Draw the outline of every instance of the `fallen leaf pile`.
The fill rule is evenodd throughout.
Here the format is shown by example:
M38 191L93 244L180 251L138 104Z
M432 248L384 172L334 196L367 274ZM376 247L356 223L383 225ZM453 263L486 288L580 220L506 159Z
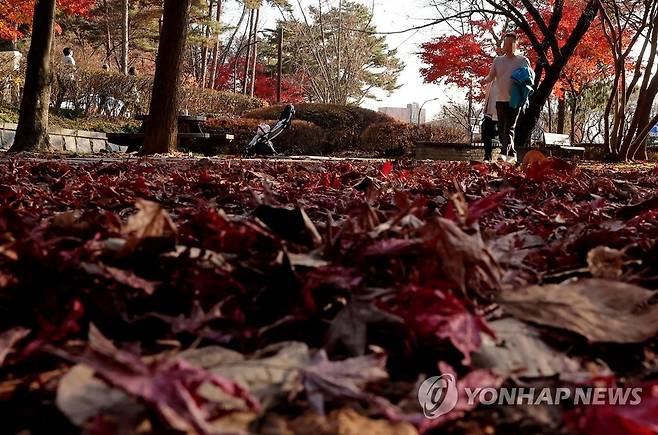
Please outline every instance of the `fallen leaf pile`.
M462 163L334 161L164 160L100 160L5 158L0 161L0 413L3 433L214 433L311 434L522 433L622 433L653 433L658 427L658 297L658 169L648 166L578 166L553 158L520 167ZM615 385L644 387L641 406L565 407L501 407L467 403L462 396L453 412L435 420L425 419L415 395L422 380L443 373L456 375L459 387Z

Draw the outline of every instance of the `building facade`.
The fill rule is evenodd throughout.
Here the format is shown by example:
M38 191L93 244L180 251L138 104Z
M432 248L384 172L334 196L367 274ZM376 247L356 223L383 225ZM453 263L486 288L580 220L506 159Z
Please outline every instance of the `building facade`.
M378 111L404 123L415 124L422 124L426 123L426 112L424 108L421 112L419 103L410 103L406 108L398 107L380 107Z

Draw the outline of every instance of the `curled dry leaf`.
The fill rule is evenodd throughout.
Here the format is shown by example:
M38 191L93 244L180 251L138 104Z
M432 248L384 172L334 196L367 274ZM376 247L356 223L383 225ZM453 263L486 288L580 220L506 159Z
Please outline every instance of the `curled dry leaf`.
M137 203L138 212L129 218L127 223L122 229L122 233L126 238L127 242L122 251L127 254L133 251L146 239L153 238L172 238L176 236L177 232L176 226L168 214L160 204L138 198Z
M481 297L489 297L500 289L502 273L500 267L489 250L483 242L479 235L468 235L463 231L452 221L438 217L436 222L437 226L432 239L435 244L436 253L438 257L439 265L444 275L466 295L471 291Z
M14 352L14 346L21 340L27 336L30 332L30 330L22 327L15 327L0 334L0 367L2 367L4 363L7 356Z
M525 378L542 378L555 376L566 377L583 371L577 361L562 353L557 351L544 342L536 329L514 318L507 318L489 322L488 325L495 334L495 339L488 335L482 334L482 348L473 355L473 367L488 369L497 375L506 378L510 377Z
M202 384L209 383L219 388L227 394L243 402L246 409L257 411L261 408L259 404L245 389L226 379L202 369L178 358L157 359L149 363L144 362L139 356L117 348L91 324L88 349L82 356L74 358L94 370L97 376L116 388L152 407L174 428L181 431L194 431L201 434L216 432L210 424L213 419L234 409L225 409L223 404L209 401L200 395L199 389Z
M375 401L376 397L364 391L365 386L371 382L381 381L388 378L388 374L386 370L386 359L384 355L370 355L353 358L341 361L330 361L325 351L320 349L313 357L309 365L303 368L303 384L305 388L306 394L312 408L318 413L323 415L325 411L325 402L339 398L346 398L367 401Z
M627 343L640 343L654 337L658 332L658 306L652 303L654 292L637 286L615 281L599 279L585 279L558 285L533 286L522 289L505 291L500 296L499 303L505 311L524 321L568 330L580 334L592 342Z
M244 386L254 395L265 408L276 406L292 394L297 393L300 389L301 371L311 361L310 350L306 344L297 342L285 342L265 347L254 355L246 356L226 348L215 346L186 351L180 356L186 360L210 372ZM200 394L211 400L219 400L225 396L224 392L211 384L204 384L200 390Z

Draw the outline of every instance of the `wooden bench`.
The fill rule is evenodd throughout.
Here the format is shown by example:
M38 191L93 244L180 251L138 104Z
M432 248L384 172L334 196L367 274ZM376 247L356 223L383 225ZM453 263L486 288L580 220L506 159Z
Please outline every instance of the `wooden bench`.
M210 139L210 134L203 132L202 125L207 119L205 116L179 116L177 120L178 124L178 139L179 145L187 143L196 139ZM110 142L115 144L128 146L127 152L132 152L139 151L143 143L144 138L148 121L148 116L144 115L139 115L134 118L143 122L138 132L134 133L110 133L107 135Z
M571 144L570 136L565 134L544 133L544 143L542 149L543 152L549 156L564 157L571 157L576 156L582 158L584 157L586 149L581 146L575 146Z

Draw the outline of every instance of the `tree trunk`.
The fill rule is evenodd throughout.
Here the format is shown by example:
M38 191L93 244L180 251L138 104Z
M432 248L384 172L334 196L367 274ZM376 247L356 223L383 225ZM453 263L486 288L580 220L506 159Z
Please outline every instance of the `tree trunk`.
M206 87L207 78L208 74L208 59L209 49L208 45L210 37L210 26L208 25L205 30L205 38L204 45L202 50L201 69L201 87L204 88ZM214 0L210 0L209 5L208 18L209 22L212 21L213 17Z
M251 53L252 43L251 45L253 28L254 16L254 10L251 10L250 13L248 34L244 68L243 75L242 92L245 96L247 93L248 87L248 82L250 67Z
M54 38L54 21L56 0L37 0L34 7L33 26L30 48L28 53L25 83L21 102L19 119L15 139L9 152L34 151L45 151L50 147L48 132L48 111L50 102L51 80L51 54Z
M163 18L163 23L156 62L156 69L149 113L143 150L143 154L167 153L176 150L178 130L177 122L179 101L178 90L188 28L191 0L165 0Z
M283 51L284 29L282 23L278 32L277 55L277 103L281 103L282 95L282 87L283 65Z
M109 6L107 0L103 0L103 3L105 15L105 35L106 63L109 65L112 54L112 39L110 25L110 17Z
M211 82L210 87L212 89L214 89L216 85L217 72L219 65L219 60L221 40L221 33L222 35L221 26L222 4L222 0L217 0L217 13L216 17L217 27L216 43L213 50Z
M217 64L223 66L226 62L231 50L233 43L242 24L244 20L247 15L247 8L248 7L244 6L241 16L231 36L227 42L226 46L222 51L221 57L218 55L219 60ZM235 55L234 66L234 71L236 71L236 66L238 58L238 55L241 51L243 46L242 41L239 46L237 50ZM237 74L234 74L234 82L237 81ZM234 93L237 92L237 85L234 85ZM218 70L219 66L214 70L218 73L217 68Z
M570 122L571 122L570 131L570 140L572 144L575 143L576 123L576 118L578 106L578 99L574 94L572 97L573 99L571 107Z
M554 87L558 81L563 65L558 67L551 65L546 69L546 73L544 78L537 90L530 98L530 104L520 118L517 124L515 139L515 145L518 149L526 146L531 141L532 133L540 118L544 106L548 100Z
M516 128L515 143L515 147L523 147L531 141L532 133L540 118L544 106L548 100L554 87L559 80L562 71L574 52L580 42L589 29L601 9L600 1L596 0L589 0L583 11L566 43L559 49L559 56L555 56L555 60L550 64L545 67L545 77L538 87L536 92L530 97L530 105L520 118Z
M250 91L249 93L252 98L255 92L256 72L257 67L258 45L258 28L260 12L260 9L257 9L254 23L253 40L252 66L251 79Z
M122 0L122 37L121 66L123 74L126 75L128 74L129 52L129 0Z
M566 111L566 104L564 96L559 98L558 102L557 125L557 134L564 134L565 129Z

